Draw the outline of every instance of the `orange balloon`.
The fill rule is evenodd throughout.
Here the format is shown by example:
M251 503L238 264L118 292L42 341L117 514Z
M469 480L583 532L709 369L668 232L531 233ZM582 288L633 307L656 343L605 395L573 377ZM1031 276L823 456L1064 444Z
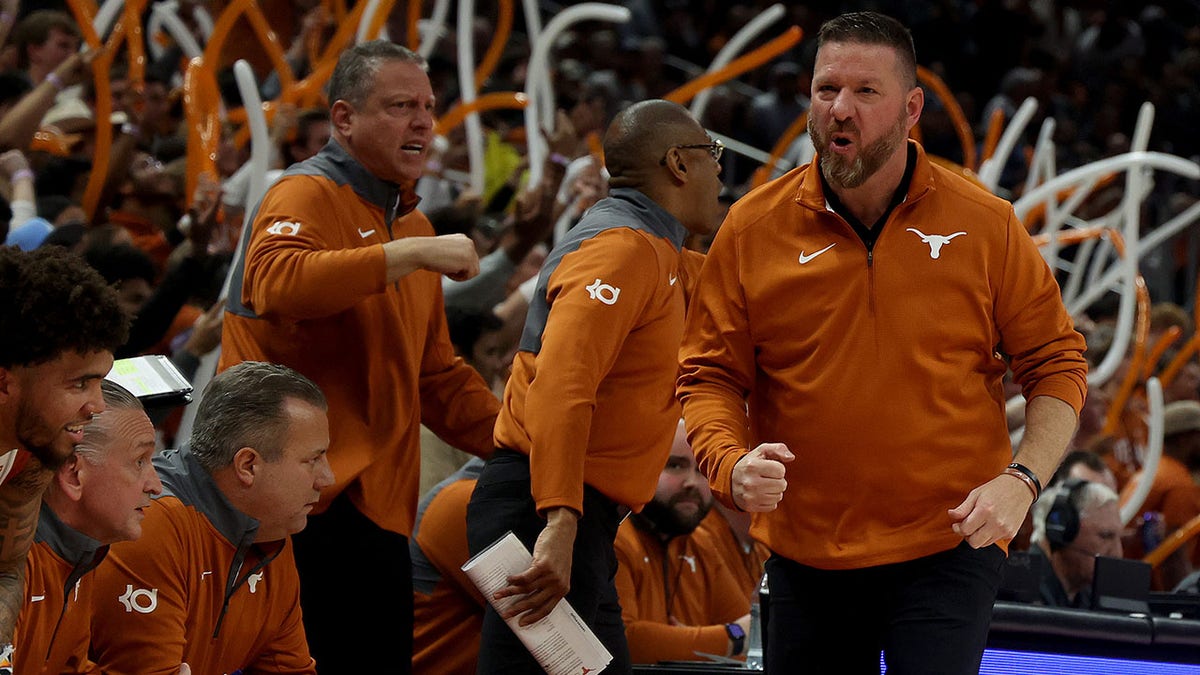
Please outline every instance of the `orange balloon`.
M998 145L1002 133L1002 129L1004 122L1004 114L1002 110L998 108L993 111L990 118L987 132L985 136L982 156L980 164L984 161L991 159Z
M89 0L69 0L68 5L82 34L85 43L94 49L98 49L102 42L94 27L94 20L98 10L96 2Z
M395 0L381 0L376 9L375 13L371 18L368 28L367 39L377 39L380 35L395 2ZM418 2L410 4L415 4L419 8L421 3Z
M218 113L220 100L212 67L201 56L189 62L185 72L184 93L184 107L188 130L188 138L186 160L185 193L190 201L199 181L199 176L205 173L216 176L216 157L221 131Z
M723 67L715 71L706 73L665 95L663 99L683 104L705 89L725 82L768 62L789 49L799 42L803 33L799 26L791 26L788 30L760 47L733 60Z
M1058 231L1054 233L1054 239L1061 245L1075 245L1087 240L1116 233L1115 229L1104 227L1096 226L1092 227ZM1048 244L1051 238L1048 234L1036 234L1032 238L1035 244L1040 247Z
M1172 360L1162 372L1159 377L1160 381L1164 387L1172 383L1178 374L1187 363L1200 349L1200 333L1197 333L1181 347Z
M217 63L222 49L230 31L238 19L244 15L274 67L280 81L281 88L285 90L294 84L294 75L284 56L284 52L257 2L253 0L232 0L221 13L215 22L212 32L204 48L203 57L206 63Z
M1135 280L1137 306L1134 333L1134 348L1128 371L1110 405L1103 429L1104 433L1112 435L1116 433L1121 424L1124 411L1135 389L1144 383L1142 377L1143 365L1146 360L1146 345L1149 329L1150 296L1143 277L1139 273Z
M141 17L146 0L129 0L114 22L107 41L102 41L94 26L97 4L89 0L69 0L69 5L86 44L96 52L91 64L95 89L95 119L99 121L111 119L112 107L109 72L122 41L128 46L130 67L129 76L132 84L139 89L144 79L145 61ZM93 164L82 200L82 205L90 221L94 222L107 178L112 142L111 124L97 123L96 128Z
M764 184L770 180L778 161L795 140L807 127L808 114L805 112L798 116L784 132L777 141L770 154L768 161L754 171L750 186L755 187Z
M362 15L365 10L366 2L358 2L343 21L339 23L334 35L326 45L321 57L321 62L325 63L331 58L335 62L342 51L350 45L355 36ZM310 64L312 68L316 69L316 64Z
M293 80L286 84L281 83L281 94L277 101L294 103L299 107L311 107L323 100L322 88L330 76L342 51L353 38L359 21L367 3L359 1L346 18L338 24L338 28L325 46L318 60L310 64L311 72L307 77L300 81Z
M951 91L937 74L925 67L918 65L917 70L918 80L932 90L942 102L953 124L960 143L963 154L963 167L973 171L977 170L975 142L971 127L957 100Z
M444 135L461 124L470 113L498 109L524 109L528 104L528 99L524 93L518 92L493 92L481 96L469 103L458 102L439 119L435 126L435 134Z
M112 125L106 122L111 119L112 107L111 82L109 74L116 51L115 44L125 32L124 27L125 17L116 19L108 44L98 51L92 62L93 78L95 89L94 115L97 122L95 133L93 162L82 200L82 205L90 223L96 221L104 186L107 181L112 142Z
M407 36L408 46L411 50L416 51L420 44L419 21L421 14L421 3L413 0L409 0L408 4L407 21ZM397 38L392 38L394 42Z
M1044 221L1046 213L1046 206L1044 202L1039 202L1031 207L1024 219L1024 223L1027 229L1034 230ZM1089 191L1096 191L1109 185L1117 178L1118 174L1114 172L1105 175L1100 178ZM1070 187L1059 191L1054 198L1057 202L1061 203L1071 196L1078 187Z
M1152 376L1158 364L1166 350L1172 346L1182 335L1182 329L1178 326L1169 326L1159 337L1159 338L1150 350L1142 375L1142 379L1147 379Z
M129 79L132 85L140 92L144 83L146 62L144 37L141 16L147 0L126 0L123 9L123 23L126 28L125 41L128 47Z
M323 87L335 68L337 59L326 58L304 79L294 84L292 88L283 91L279 99L280 102L289 102L294 103L301 108L312 107L322 103L324 99Z
M478 67L475 74L475 82L477 87L482 87L486 81L494 71L502 56L504 47L510 34L513 21L513 0L500 0L498 11L498 17L494 35L484 58Z
M323 0L322 4L324 5L336 22L340 23L346 17L346 9L344 0Z
M1157 567L1173 553L1182 546L1200 534L1200 515L1197 515L1169 535L1152 551L1143 557L1143 562L1149 563L1153 567Z

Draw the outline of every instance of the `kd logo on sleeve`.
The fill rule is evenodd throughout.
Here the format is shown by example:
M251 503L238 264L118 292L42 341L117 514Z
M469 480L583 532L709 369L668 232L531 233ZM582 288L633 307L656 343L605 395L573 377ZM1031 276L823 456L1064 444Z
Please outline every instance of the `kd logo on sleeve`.
M266 232L270 234L294 236L299 233L301 226L299 223L286 221L279 221L266 228Z
M136 612L144 614L152 613L157 607L157 589L150 590L141 588L136 590L131 585L127 585L126 590L118 599L125 608L127 612Z
M618 299L621 289L608 284L602 283L601 279L597 278L592 285L585 287L591 298L599 301L607 305L614 305Z

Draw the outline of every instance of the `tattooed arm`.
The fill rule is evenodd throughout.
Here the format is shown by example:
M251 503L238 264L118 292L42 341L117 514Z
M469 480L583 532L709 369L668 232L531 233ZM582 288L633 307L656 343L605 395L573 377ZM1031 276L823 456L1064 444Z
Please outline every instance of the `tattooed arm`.
M0 487L0 644L12 643L17 617L23 600L23 583L27 556L34 540L41 502L41 498L53 475L35 459L31 459L28 465L18 474L10 477Z

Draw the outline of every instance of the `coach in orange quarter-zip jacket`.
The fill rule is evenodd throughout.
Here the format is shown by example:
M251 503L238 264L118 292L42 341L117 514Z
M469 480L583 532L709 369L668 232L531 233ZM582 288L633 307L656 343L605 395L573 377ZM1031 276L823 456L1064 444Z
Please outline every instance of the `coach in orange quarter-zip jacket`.
M722 212L719 156L722 148L683 107L660 99L633 104L615 117L604 138L605 161L610 177L610 195L596 204L552 251L541 270L495 431L497 450L482 471L468 506L468 539L473 555L511 529L534 553L530 569L511 577L503 594L518 596L510 611L526 626L546 615L564 595L614 656L613 673L630 668L613 579L616 567L613 543L622 511L639 508L652 497L678 421L679 408L673 394L691 265L702 256L681 249L687 232L706 233L718 227ZM479 672L542 672L494 609L485 613L480 652Z
M1008 202L933 162L908 135L924 108L911 35L899 21L875 12L853 12L826 21L818 35L809 124L818 159L750 192L732 207L706 258L683 345L678 390L691 443L718 499L755 515L750 533L774 552L766 564L770 597L766 668L784 673L802 663L807 673L878 672L882 648L889 673L975 673L980 665L1006 547L1065 451L1086 393L1085 340L1073 327L1052 272ZM1027 401L1025 432L1014 451L1007 428L1002 380L1010 368Z
M196 673L251 673L287 675L316 675L316 664L309 652L301 612L299 582L289 537L303 529L322 489L334 481L326 458L329 441L326 399L314 382L281 365L245 361L215 376L204 389L190 438L184 447L155 454L154 462L163 490L146 509L141 538L113 544L105 561L97 567L93 601L91 658L111 675L174 675L183 662Z
M356 45L342 54L330 80L332 139L316 156L290 167L266 193L242 236L245 266L234 269L222 339L221 369L248 358L283 363L313 379L329 397L331 437L329 459L337 481L322 492L321 504L305 531L293 539L312 654L330 672L409 672L411 659L412 593L408 537L412 530L419 496L421 424L455 448L486 458L493 451L492 430L500 403L481 376L456 354L449 337L442 293L442 274L461 281L478 274L479 262L472 240L461 234L436 236L427 217L416 209L415 182L420 178L433 137L434 96L423 57L386 39ZM368 579L367 590L347 589L342 579Z

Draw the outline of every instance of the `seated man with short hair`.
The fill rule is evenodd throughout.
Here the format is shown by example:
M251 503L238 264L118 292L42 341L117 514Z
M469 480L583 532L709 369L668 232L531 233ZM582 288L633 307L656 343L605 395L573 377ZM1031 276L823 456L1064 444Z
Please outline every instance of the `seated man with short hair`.
M409 541L413 579L414 625L413 672L443 675L475 675L477 668L481 629L486 601L461 568L469 558L466 525L467 505L484 463L479 457L472 457L458 470L433 487L420 501L413 535Z
M162 485L151 461L156 448L155 431L139 399L120 385L106 379L100 384L107 410L95 416L85 428L73 455L56 471L43 499L34 542L26 566L26 591L17 623L14 643L20 650L14 657L14 674L87 672L94 665L88 660L94 568L104 559L111 544L140 537L144 508L150 504L152 495L162 494Z
M666 465L660 474L654 498L620 525L614 546L619 563L615 579L632 663L651 663L669 660L705 660L704 654L739 657L745 655L745 638L749 628L749 596L745 593L706 532L697 529L714 502L706 477L700 473L681 424L675 436Z
M303 529L321 490L335 480L326 457L330 440L325 396L313 382L288 367L246 360L218 374L209 382L200 401L189 445L154 457L164 491L147 509L140 540L116 544L97 572L92 630L93 658L108 673L167 674L184 661L198 674L244 673L316 674L302 620L297 573L290 536Z
M1048 564L1042 565L1043 571L1039 589L1041 603L1048 606L1090 608L1092 583L1096 556L1122 557L1121 534L1123 527L1119 511L1118 496L1111 488L1099 483L1069 479L1060 485L1048 488L1033 505L1034 530L1031 539L1030 555L1046 558Z

